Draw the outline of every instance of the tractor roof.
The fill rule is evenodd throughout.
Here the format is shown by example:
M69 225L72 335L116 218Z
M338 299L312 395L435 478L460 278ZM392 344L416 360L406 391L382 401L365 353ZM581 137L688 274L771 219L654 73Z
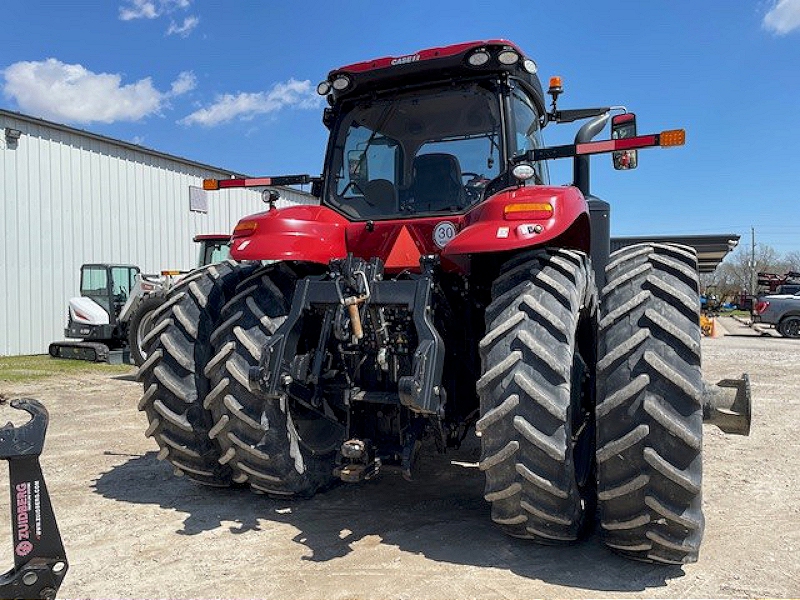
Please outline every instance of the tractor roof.
M341 67L330 72L327 80L318 85L318 92L336 102L344 98L439 82L455 82L506 73L515 77L525 84L533 94L540 108L544 111L544 98L541 84L536 74L536 63L530 59L512 42L500 39L481 41L475 41L422 50L408 55L384 57Z

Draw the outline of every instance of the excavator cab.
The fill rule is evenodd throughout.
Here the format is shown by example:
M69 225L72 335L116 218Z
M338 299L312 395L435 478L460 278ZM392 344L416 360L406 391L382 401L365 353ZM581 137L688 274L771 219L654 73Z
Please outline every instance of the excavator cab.
M127 300L135 282L136 275L141 271L138 267L129 265L103 264L86 264L81 267L81 297L87 298L103 308L109 316L109 325L115 325L119 316L120 311Z

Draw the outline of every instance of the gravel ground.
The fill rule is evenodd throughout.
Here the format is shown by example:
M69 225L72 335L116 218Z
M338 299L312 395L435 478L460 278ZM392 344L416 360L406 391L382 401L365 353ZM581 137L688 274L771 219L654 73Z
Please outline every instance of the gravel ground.
M156 460L156 444L143 436L146 418L135 410L141 387L127 374L88 374L21 384L0 384L0 393L9 398L24 396L40 398L50 410L51 422L42 462L71 566L59 596L67 598L370 598L691 597L800 597L800 463L796 426L800 419L800 341L760 336L732 319L723 318L727 336L703 340L704 375L709 382L750 372L754 399L754 420L750 438L730 436L705 426L705 536L699 562L682 568L633 563L608 552L595 538L568 548L542 547L506 537L490 523L488 506L482 498L482 474L472 465L478 456L475 444L448 456L425 455L419 480L409 483L392 475L358 486L340 486L309 501L277 501L242 490L204 488L172 475L169 466ZM0 547L10 549L10 526L0 527ZM9 514L6 494L1 494L0 514ZM15 411L2 406L0 418L8 421ZM7 481L5 461L0 478Z

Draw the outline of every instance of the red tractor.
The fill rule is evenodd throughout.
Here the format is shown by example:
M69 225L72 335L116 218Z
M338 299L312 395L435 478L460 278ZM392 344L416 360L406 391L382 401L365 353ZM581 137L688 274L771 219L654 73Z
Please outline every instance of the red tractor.
M492 40L424 50L407 56L383 58L335 69L317 89L329 102L322 119L330 134L323 175L206 181L206 189L310 183L321 205L271 210L241 219L232 236L232 261L198 271L177 285L157 314L140 374L145 390L139 406L149 417L148 433L177 472L207 485L246 483L255 491L277 496L309 496L339 480L358 483L392 468L411 478L422 441L427 437L441 451L457 446L473 428L483 442L481 462L492 519L510 535L549 544L571 543L590 531L597 506L606 545L632 558L670 563L695 561L702 534L701 489L702 422L711 420L728 432L745 433L749 430L749 387L746 376L707 387L701 377L697 258L691 247L654 243L628 247L609 256L609 204L589 195L589 155L613 151L616 168L635 168L638 148L683 144L682 130L639 136L634 115L618 108L559 110L560 79L551 80L549 110L534 61L508 40ZM545 147L540 134L545 125L587 119L571 146ZM551 186L546 160L573 157L575 185ZM611 118L612 140L591 142Z

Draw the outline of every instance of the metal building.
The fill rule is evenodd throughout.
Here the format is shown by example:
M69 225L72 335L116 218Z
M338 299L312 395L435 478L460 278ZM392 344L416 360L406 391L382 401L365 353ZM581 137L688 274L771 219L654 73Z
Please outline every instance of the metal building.
M0 278L0 356L46 353L49 342L63 338L68 298L79 295L79 270L82 263L101 262L138 265L147 274L167 269L189 269L197 263L197 249L192 239L197 234L230 232L241 216L265 210L260 190L234 189L210 193L202 191L202 179L238 176L229 171L18 113L0 110ZM290 188L278 188L281 198L277 205L316 203L312 196Z

